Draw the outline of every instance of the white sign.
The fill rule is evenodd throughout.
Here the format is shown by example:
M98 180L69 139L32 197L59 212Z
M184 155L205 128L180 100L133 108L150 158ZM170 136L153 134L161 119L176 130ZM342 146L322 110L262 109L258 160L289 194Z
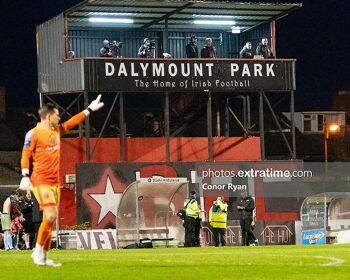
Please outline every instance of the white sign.
M186 178L169 178L157 177L153 177L151 178L142 178L137 182L144 184L164 183L187 183L188 181L188 179Z
M116 230L114 229L102 229L100 230L96 230L78 231L76 232L77 236L77 249L116 249Z

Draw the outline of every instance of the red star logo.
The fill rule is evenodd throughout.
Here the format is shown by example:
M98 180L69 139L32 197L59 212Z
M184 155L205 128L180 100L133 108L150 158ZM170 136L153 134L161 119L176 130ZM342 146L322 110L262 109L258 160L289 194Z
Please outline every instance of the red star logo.
M91 187L84 190L82 195L85 202L88 206L90 210L91 214L91 219L90 224L93 229L103 229L111 225L115 226L116 222L116 213L122 194L126 188L126 185L119 180L114 174L110 167L105 169L100 181L95 185Z

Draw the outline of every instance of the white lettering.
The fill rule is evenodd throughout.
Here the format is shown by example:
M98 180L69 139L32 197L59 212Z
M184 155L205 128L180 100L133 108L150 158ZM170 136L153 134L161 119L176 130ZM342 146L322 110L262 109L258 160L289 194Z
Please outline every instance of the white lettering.
M126 68L124 63L121 63L120 66L118 73L118 76L125 75L123 76L128 76Z
M234 77L236 72L240 69L239 68L238 64L234 63L231 63L231 76Z
M152 63L153 69L153 76L165 76L165 74L164 63L159 63L159 65L156 63Z
M147 69L149 65L149 63L143 64L145 63L140 63L141 69L142 67L143 75L145 78L147 75Z
M115 70L115 68L113 64L108 62L106 63L105 64L105 76L112 76L114 74Z
M247 64L244 64L243 67L242 73L242 77L246 75L249 77L251 76L249 68Z
M136 72L135 71L135 67L134 63L131 63L131 76L135 77L138 76L140 75Z
M271 76L270 75L274 77L275 75L274 71L273 70L274 64L266 64L266 68L267 76Z
M185 76L186 77L190 75L190 65L188 63L186 64L187 68L187 70L185 73L185 64L183 63L181 63L181 70L182 76Z
M194 76L203 76L203 71L202 64L200 64L194 63Z
M170 64L169 65L169 69L168 67L169 75L173 77L177 75L177 68L176 64L172 63Z
M212 67L215 65L212 63L206 63L206 67L208 68L208 76L211 77L212 75Z
M254 76L262 76L262 65L260 64L254 64Z

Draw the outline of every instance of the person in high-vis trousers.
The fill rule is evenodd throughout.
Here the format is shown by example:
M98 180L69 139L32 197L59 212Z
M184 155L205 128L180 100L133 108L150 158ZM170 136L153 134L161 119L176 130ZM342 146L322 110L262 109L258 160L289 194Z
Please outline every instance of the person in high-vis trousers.
M227 217L227 210L228 206L226 202L224 201L223 201L222 197L217 197L217 200L213 202L213 204L209 211L209 222L213 229L214 243L216 247L222 246L226 246L226 239Z
M184 247L190 247L195 246L195 235L196 219L197 219L202 216L201 215L197 200L196 199L196 195L195 191L191 191L190 193L190 197L185 200L184 203L184 208L186 212L186 216L184 221L185 233L185 242Z

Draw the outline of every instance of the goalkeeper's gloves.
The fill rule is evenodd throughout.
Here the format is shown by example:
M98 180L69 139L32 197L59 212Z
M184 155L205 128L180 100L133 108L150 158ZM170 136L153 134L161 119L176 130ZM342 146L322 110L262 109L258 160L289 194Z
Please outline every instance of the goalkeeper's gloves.
M29 174L29 170L25 168L23 168L22 171L22 178L20 184L20 189L27 191L27 192L32 190L33 188L33 186L30 179Z
M91 114L91 113L96 111L100 109L104 106L104 103L102 102L100 102L102 96L100 93L97 98L93 101L92 101L88 107L88 108L83 111L87 117L88 116Z

